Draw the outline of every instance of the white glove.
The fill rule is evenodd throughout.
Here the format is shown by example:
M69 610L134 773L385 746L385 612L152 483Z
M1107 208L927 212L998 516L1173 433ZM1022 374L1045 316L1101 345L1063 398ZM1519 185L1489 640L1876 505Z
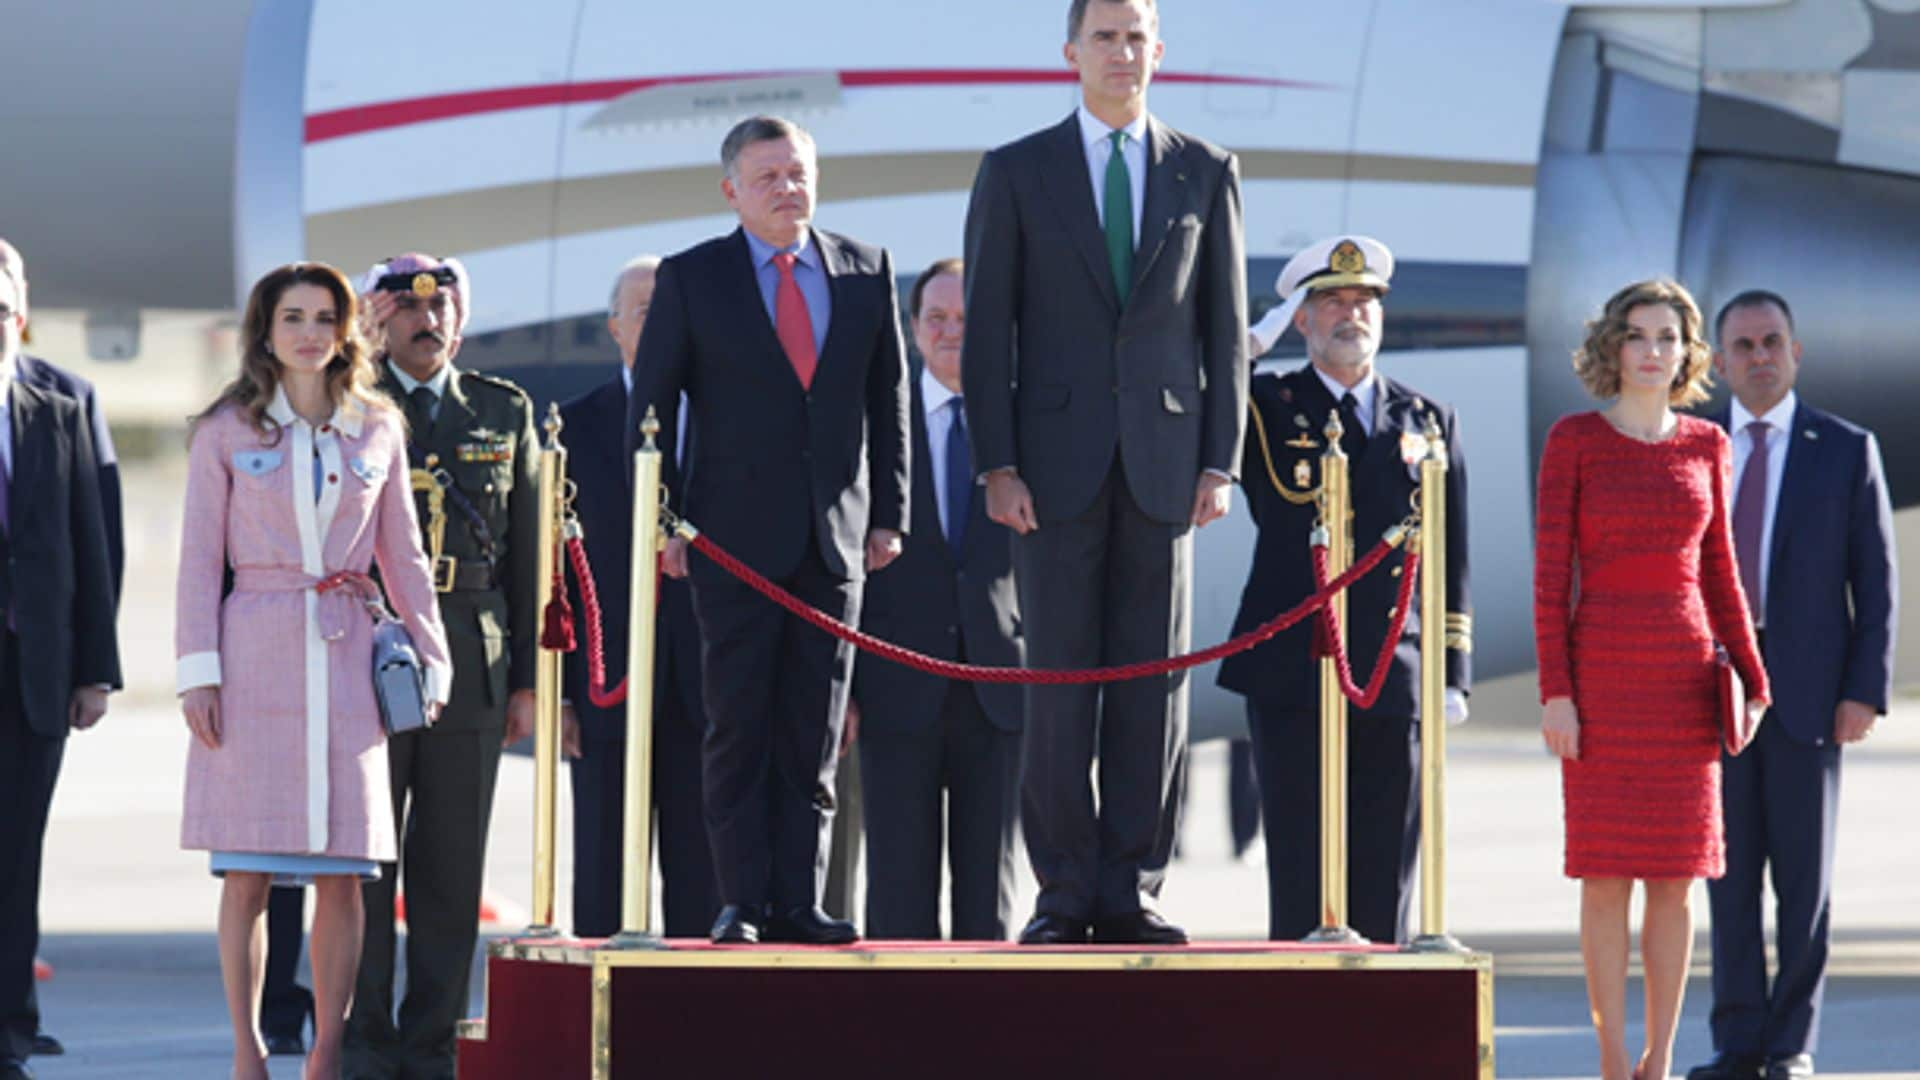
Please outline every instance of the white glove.
M1469 717L1469 709L1465 693L1457 688L1447 687L1444 696L1444 710L1447 726L1458 727L1466 723Z

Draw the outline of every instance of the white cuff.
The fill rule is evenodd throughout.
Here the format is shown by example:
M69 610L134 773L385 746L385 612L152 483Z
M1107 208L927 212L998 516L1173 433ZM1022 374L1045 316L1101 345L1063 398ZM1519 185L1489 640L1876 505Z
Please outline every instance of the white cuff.
M450 702L451 685L450 670L443 665L428 664L425 669L425 694L428 702L444 706Z
M176 695L183 694L189 690L206 686L218 686L223 682L218 651L209 651L184 655L177 660L176 673Z
M1465 724L1469 717L1469 709L1466 694L1457 688L1447 687L1444 696L1444 709L1447 725L1451 727Z

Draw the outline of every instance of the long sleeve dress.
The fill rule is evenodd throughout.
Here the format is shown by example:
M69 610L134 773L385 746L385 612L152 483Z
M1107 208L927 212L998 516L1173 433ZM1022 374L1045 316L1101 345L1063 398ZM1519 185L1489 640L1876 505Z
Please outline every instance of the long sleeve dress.
M1683 415L1670 438L1649 444L1623 435L1597 412L1560 419L1549 432L1540 467L1535 545L1535 621L1541 701L1570 696L1579 716L1579 759L1562 762L1565 827L1565 873L1571 877L1679 878L1720 877L1725 868L1714 648L1725 646L1751 697L1771 696L1735 562L1730 525L1730 443L1722 429L1704 420Z
M187 769L182 846L223 855L232 853L391 862L397 852L384 734L372 684L372 621L350 589L318 594L313 585L338 570L366 572L377 559L389 601L407 627L426 668L428 699L445 703L452 683L449 654L426 559L421 552L399 411L347 403L318 428L299 418L279 391L267 414L280 424L277 439L261 436L238 407L225 407L200 422L191 441L176 612L177 688L218 686L223 741L217 750L192 742ZM234 591L222 598L222 575L232 565Z

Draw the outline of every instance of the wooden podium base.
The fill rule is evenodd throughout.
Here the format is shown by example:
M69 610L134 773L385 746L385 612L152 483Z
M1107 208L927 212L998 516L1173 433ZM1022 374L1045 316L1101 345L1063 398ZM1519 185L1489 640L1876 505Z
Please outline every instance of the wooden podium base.
M1334 948L1275 943L1202 943L1180 948L1023 948L1012 944L867 942L844 948L766 946L717 948L702 941L669 941L663 950L608 951L594 941L505 940L489 947L485 1019L463 1022L458 1047L460 1080L806 1075L813 1064L836 1080L1098 1075L1102 1077L1244 1076L1482 1080L1493 1076L1492 958L1484 954L1415 953L1386 947Z

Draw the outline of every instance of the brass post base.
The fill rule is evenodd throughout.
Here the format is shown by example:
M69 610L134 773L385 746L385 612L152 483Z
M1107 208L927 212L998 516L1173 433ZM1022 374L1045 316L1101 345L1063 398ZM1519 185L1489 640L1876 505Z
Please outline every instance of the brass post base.
M534 924L519 932L515 937L521 939L532 939L545 940L561 938L565 936L557 927L541 924Z
M1322 926L1301 940L1306 944L1368 945L1372 943L1368 939L1351 928L1344 926Z
M623 931L610 938L600 947L605 950L616 951L641 950L663 950L667 948L664 939L650 932Z
M1424 934L1415 938L1408 946L1410 952L1464 954L1472 951L1450 934L1441 933L1439 934Z

